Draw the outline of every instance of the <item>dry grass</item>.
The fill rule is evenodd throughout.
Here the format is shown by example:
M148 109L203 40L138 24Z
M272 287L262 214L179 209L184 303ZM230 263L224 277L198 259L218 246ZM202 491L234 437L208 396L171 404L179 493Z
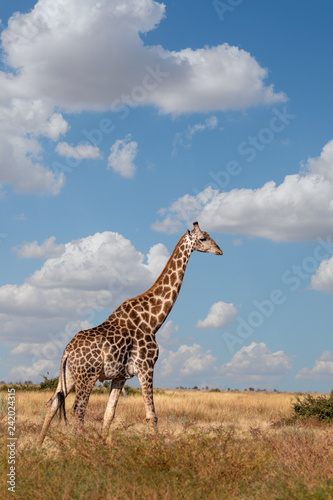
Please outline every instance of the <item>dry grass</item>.
M17 483L15 497L22 499L142 499L258 499L333 499L333 435L330 427L314 423L290 426L273 426L272 422L282 422L291 415L293 395L284 393L250 392L221 392L174 390L156 392L155 400L159 423L157 432L148 429L144 422L145 414L141 395L121 397L107 444L103 444L98 438L108 394L92 394L86 416L86 432L78 436L72 425L65 426L54 419L42 450L38 450L35 444L45 413L45 405L52 392L17 392ZM8 468L6 447L7 423L5 416L1 420L1 468L5 476ZM10 498L4 479L1 484L0 497ZM71 394L65 402L69 411L75 397Z
M168 431L171 427L173 432L181 432L184 428L195 429L213 429L222 426L231 427L238 431L246 431L258 427L265 429L270 427L272 422L291 415L291 402L293 398L293 394L281 393L255 392L241 392L223 391L219 392L184 390L160 390L155 395L155 405L159 420L159 432ZM126 398L120 397L115 419L110 430L125 428L134 429L145 427L145 412L142 398L139 394ZM45 405L53 392L23 392L17 393L20 421L25 424L40 426L45 415ZM86 426L99 433L108 397L108 393L91 395L86 414ZM74 401L74 395L72 392L66 400L66 410L70 417L70 410ZM56 427L59 421L55 418L51 427Z

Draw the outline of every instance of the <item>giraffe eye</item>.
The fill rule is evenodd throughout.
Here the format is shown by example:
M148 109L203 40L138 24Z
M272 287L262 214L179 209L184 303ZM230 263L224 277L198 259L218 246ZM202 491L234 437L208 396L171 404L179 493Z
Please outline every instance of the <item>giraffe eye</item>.
M204 237L202 238L200 238L200 240L201 242L206 241L206 238Z

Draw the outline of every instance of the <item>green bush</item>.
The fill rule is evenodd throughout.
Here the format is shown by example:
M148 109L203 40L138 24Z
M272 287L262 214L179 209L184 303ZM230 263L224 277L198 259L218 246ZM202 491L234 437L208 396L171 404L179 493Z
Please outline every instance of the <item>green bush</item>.
M133 388L129 386L125 385L124 387L125 391L128 396L131 395L140 395L142 394L141 389Z
M55 391L57 387L58 383L58 377L52 379L48 379L47 377L43 375L44 381L40 383L40 389L51 389Z
M325 396L317 396L315 397L308 393L302 400L300 396L296 396L296 402L292 404L295 413L295 417L301 419L307 419L312 418L320 420L329 422L333 420L333 389L328 398Z
M6 384L0 386L0 391L5 391L6 393L9 389L14 388L16 392L17 391L36 391L40 389L39 385L29 384L27 384L19 382L20 383L9 383L8 385Z

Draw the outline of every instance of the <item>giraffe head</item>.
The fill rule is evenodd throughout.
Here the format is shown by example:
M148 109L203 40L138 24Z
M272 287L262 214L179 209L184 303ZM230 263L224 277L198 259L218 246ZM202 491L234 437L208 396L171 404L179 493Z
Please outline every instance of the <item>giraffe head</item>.
M215 242L209 235L207 232L200 230L198 222L194 222L193 225L194 226L192 231L188 230L187 233L189 238L192 243L193 250L196 250L202 252L208 253L212 253L218 255L222 255L223 253L219 246Z

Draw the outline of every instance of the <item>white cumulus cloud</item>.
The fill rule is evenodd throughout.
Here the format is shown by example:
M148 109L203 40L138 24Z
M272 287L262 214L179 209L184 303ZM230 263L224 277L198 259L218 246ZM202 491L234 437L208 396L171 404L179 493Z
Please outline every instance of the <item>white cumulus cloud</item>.
M0 287L0 303L3 340L23 342L30 336L36 342L45 338L46 332L54 334L62 331L66 323L77 320L94 322L95 316L94 311L107 310L106 316L125 299L141 293L150 287L155 280L158 269L162 269L166 259L166 250L164 246L153 247L148 254L148 264L145 263L147 257L136 249L129 240L114 232L103 232L66 243L57 256L47 258L41 267L25 280L22 285L7 284ZM24 248L23 253L32 257L42 249L34 245L32 249ZM42 251L46 252L47 245L43 246Z
M56 147L56 151L59 155L71 158L78 159L92 159L101 158L101 153L98 147L87 144L80 144L76 146L73 146L65 142L59 142Z
M147 264L150 271L155 279L160 275L168 260L170 256L168 251L164 244L159 243L151 247L147 256Z
M20 365L13 368L10 371L7 378L9 381L18 382L30 381L35 382L42 382L42 376L47 376L47 373L53 373L58 368L58 364L51 360L45 359L39 359L31 365Z
M171 234L178 232L181 230L184 224L191 225L192 221L197 219L198 214L202 211L205 205L215 198L218 193L218 191L209 186L206 189L196 195L190 195L186 194L171 204L169 208L163 208L158 211L158 213L162 218L151 225L154 230Z
M237 315L237 310L235 306L231 303L227 303L220 301L213 304L210 309L207 316L203 321L199 319L196 325L195 324L196 328L207 329L211 329L223 328Z
M58 246L55 242L55 236L52 236L46 240L40 246L37 241L30 242L26 242L14 248L17 253L17 256L21 258L44 258L59 257L65 249L65 245L59 244Z
M310 369L306 368L302 368L296 375L296 379L316 379L314 380L323 379L331 379L333 375L333 351L324 351L320 357L315 360L314 366Z
M173 232L196 218L206 230L266 238L275 241L304 241L326 236L332 232L333 218L333 140L325 145L319 157L309 159L302 167L298 174L287 175L281 184L277 185L273 180L256 189L234 189L228 192L221 192L210 187L195 195L186 194L171 204L170 207L159 211L160 219L151 226L158 231Z
M311 278L311 287L312 289L321 291L328 294L333 294L333 257L323 260L320 264L314 275Z
M69 1L39 0L28 13L14 13L1 33L1 39L5 69L0 72L0 183L13 185L17 192L57 195L64 184L64 175L56 175L49 166L42 161L42 137L47 137L55 141L68 130L68 124L57 110L61 109L68 113L88 110L103 111L115 110L128 112L129 107L151 105L166 113L177 114L191 112L238 109L286 100L284 94L275 92L271 84L266 85L267 71L247 51L226 44L196 49L187 48L179 51L170 51L159 45L145 45L141 35L157 27L165 15L165 4L150 0L101 0L73 0ZM130 168L125 175L132 176L134 170ZM71 155L79 155L78 150L71 150Z
M171 375L173 378L179 376L202 375L212 371L217 359L217 358L212 355L210 350L204 351L202 346L195 343L192 345L188 345L184 344L179 347L177 351L171 351L161 348L160 363L160 374L164 377Z
M56 175L49 166L43 164L42 155L42 147L39 140L43 137L47 137L53 140L57 140L59 136L66 133L69 126L60 113L54 113L51 106L44 103L39 99L30 99L14 98L2 101L0 96L0 182L4 184L10 184L14 186L15 191L33 194L58 194L64 184L65 178L63 174ZM1 76L0 78L0 95L1 93Z
M178 51L169 51L160 46L145 46L140 35L155 28L165 15L165 5L152 0L116 0L112 1L78 0L56 3L51 0L39 0L31 12L12 16L2 35L7 64L13 68L22 68L12 84L18 93L42 96L67 109L103 109L124 104L154 104L165 112L177 114L190 111L208 111L216 109L240 109L259 104L268 104L286 99L284 95L274 92L272 85L264 85L267 73L247 51L226 44L194 50L188 48ZM5 91L10 94L10 82L4 78Z
M137 142L130 140L130 134L123 140L118 140L114 143L110 149L110 154L108 158L108 168L111 168L122 176L126 178L130 178L134 177L136 170L136 166L134 162L138 151L138 146Z
M271 352L263 342L259 343L253 342L248 346L244 346L237 352L233 356L230 362L222 365L221 370L222 374L236 381L248 381L262 383L267 383L286 374L292 367L292 357L283 351Z

